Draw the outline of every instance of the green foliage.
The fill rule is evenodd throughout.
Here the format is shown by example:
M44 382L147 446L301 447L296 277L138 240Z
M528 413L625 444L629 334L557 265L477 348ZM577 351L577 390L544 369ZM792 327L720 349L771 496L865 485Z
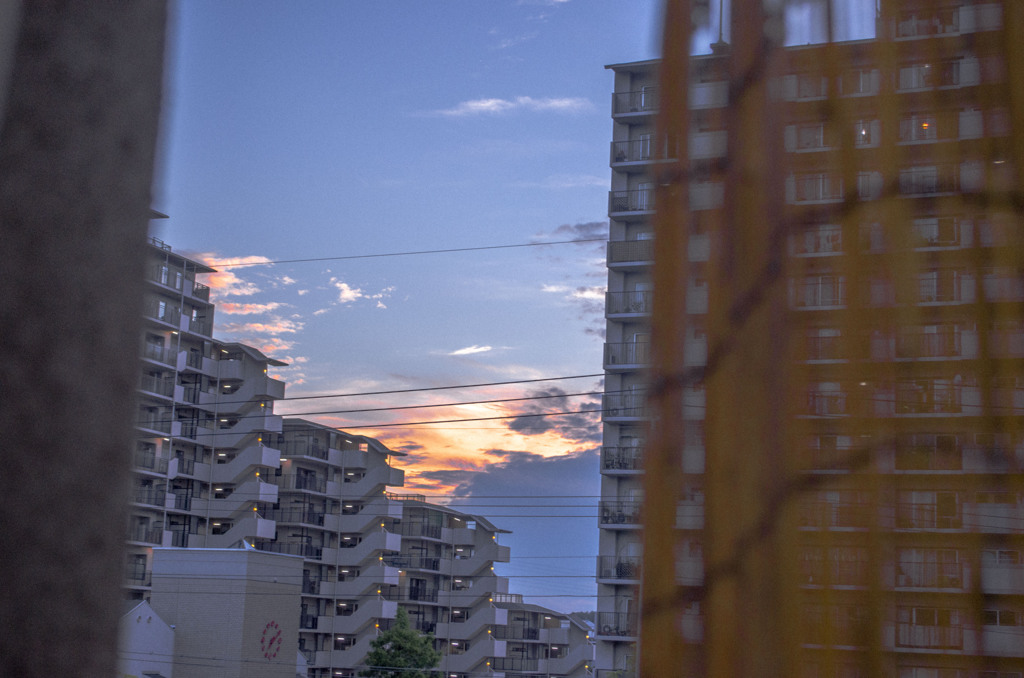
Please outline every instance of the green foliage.
M379 635L371 644L371 649L366 658L367 668L359 674L369 678L437 678L439 673L432 670L437 666L442 654L434 649L432 634L424 635L410 628L407 612L400 606L393 626Z

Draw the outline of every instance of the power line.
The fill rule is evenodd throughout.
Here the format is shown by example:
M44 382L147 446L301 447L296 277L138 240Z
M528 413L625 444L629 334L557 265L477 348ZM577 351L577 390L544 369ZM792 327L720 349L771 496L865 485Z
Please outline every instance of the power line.
M519 380L457 385L415 388L351 393L338 393L304 396L288 396L272 400L274 403L318 399L348 397L359 397L450 390L535 383L550 381L569 380L585 378L605 377L603 373L576 375ZM254 402L253 398L241 400L218 400L213 404L220 405Z
M490 250L519 248L566 244L576 244L592 242L607 242L607 237L596 238L499 245L412 251L355 255L292 259L287 259L239 263L219 263L213 264L219 268L234 268L271 265L277 264L306 263L391 257Z

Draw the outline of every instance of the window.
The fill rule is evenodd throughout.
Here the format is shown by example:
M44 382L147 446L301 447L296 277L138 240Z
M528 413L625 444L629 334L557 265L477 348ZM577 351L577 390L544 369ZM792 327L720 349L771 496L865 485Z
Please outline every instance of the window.
M960 611L955 609L920 607L898 607L897 612L897 646L927 648L961 648L963 643Z
M923 219L915 219L912 224L914 234L919 246L927 247L946 246L954 246L959 244L960 238L959 220L954 217L934 217Z
M804 278L801 282L797 299L797 306L804 307L838 306L845 303L844 295L845 287L843 277L834 275L818 275Z
M958 302L962 300L961 295L961 276L959 271L947 269L924 272L918 275L918 302L925 303Z
M801 125L797 127L797 149L803 150L821 149L827 147L824 124L818 123L817 124Z
M895 461L895 470L960 470L962 466L962 455L960 442L958 436L949 434L933 434L923 433L903 436L897 442Z
M826 97L827 93L827 79L822 76L807 74L799 74L797 77L797 98L801 99Z
M938 127L935 115L925 114L927 115L915 115L905 118L900 121L899 141L903 142L933 141L938 138L937 132Z
M906 195L933 194L943 189L952 190L951 186L947 188L949 182L940 182L938 168L934 166L922 166L900 170L899 179L899 189L901 194Z
M945 588L960 588L964 585L958 551L954 549L938 549L922 548L920 549L900 549L897 554L896 579L896 587Z
M810 226L802 233L793 236L793 248L795 254L837 253L842 251L842 233L841 226L837 224L819 224Z
M842 199L842 183L840 179L825 173L811 173L797 176L795 182L795 198L797 202L808 201L816 201Z
M910 64L900 68L899 72L898 89L903 90L928 88L934 86L934 70L931 64L925 63L921 64Z
M873 133L873 126L871 121L858 121L854 127L854 142L856 146L871 146L875 145L875 137Z
M875 75L876 71L869 69L854 69L843 74L841 79L842 93L846 95L870 94L877 93L877 87Z
M959 496L957 492L947 491L901 491L898 496L897 526L901 528L914 529L956 529L962 526Z
M1020 625L1020 619L1019 615L1016 611L1008 609L987 609L982 611L982 624L986 626L993 626L1014 627Z

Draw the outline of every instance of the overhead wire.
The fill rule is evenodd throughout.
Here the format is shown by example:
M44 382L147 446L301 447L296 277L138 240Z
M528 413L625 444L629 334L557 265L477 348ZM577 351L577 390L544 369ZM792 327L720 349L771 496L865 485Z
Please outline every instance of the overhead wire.
M449 253L506 249L595 242L608 242L607 236L599 238L586 238L567 240L509 244L428 250L352 255L343 255L324 257L303 258L231 263L215 263L210 265L222 268L232 268L275 265L276 264L311 263L329 261L356 260L362 259Z

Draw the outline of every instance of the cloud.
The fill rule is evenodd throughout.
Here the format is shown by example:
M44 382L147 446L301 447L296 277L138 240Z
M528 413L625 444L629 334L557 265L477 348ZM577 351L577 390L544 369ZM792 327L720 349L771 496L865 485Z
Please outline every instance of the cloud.
M534 112L543 112L550 111L566 113L575 113L593 109L593 105L588 99L576 97L552 98L542 98L538 99L527 96L519 96L512 99L490 98L472 100L461 102L452 108L437 111L438 114L455 117L490 114L499 114L519 110Z
M563 224L557 227L550 235L553 239L562 240L570 240L579 241L608 238L608 221L594 221L572 224Z
M297 281L289 276L285 275L279 279L280 283L284 285L291 285L296 283Z
M224 270L223 267L231 267L241 271L245 269L244 265L265 264L271 261L268 257L256 255L240 257L220 257L212 253L200 253L193 256L215 269L221 266L221 270L206 275L204 282L214 291L215 298L220 299L229 296L249 296L261 292L260 288L253 282L245 280L233 270Z
M334 287L339 291L338 302L342 304L354 302L363 296L363 293L361 289L352 287L346 283L332 278L331 281Z
M516 412L519 416L509 421L507 425L510 431L526 435L534 435L555 432L565 440L594 442L600 429L599 413L591 410L600 410L600 395L584 397L572 396L560 387L550 387L533 391L530 395L538 400L529 401L519 406ZM551 414L563 412L582 412L578 414Z
M217 306L217 310L224 313L229 314L245 315L266 313L277 309L283 305L277 302L273 302L264 304L246 303L220 302Z
M480 353L492 351L492 346L482 346L474 345L464 348L458 349L447 354L447 355L452 356L470 355Z
M282 334L296 333L304 327L302 322L280 318L275 318L271 321L266 323L228 323L219 327L220 331L227 334L246 334L269 335L274 336Z

